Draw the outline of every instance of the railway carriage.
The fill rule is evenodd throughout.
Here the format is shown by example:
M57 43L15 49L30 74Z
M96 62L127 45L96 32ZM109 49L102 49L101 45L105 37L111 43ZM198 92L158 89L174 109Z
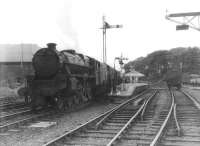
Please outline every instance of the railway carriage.
M73 50L69 50L57 51L55 43L49 43L47 48L42 48L35 53L33 57L32 62L35 73L33 76L27 76L27 85L25 89L24 95L30 98L31 102L32 108L35 109L39 107L45 107L49 105L53 106L62 111L72 107L86 103L92 99L92 97L100 97L99 95L105 94L109 92L113 86L115 86L117 82L114 82L115 76L119 75L118 71L115 70L106 64L100 62L88 56L78 53Z

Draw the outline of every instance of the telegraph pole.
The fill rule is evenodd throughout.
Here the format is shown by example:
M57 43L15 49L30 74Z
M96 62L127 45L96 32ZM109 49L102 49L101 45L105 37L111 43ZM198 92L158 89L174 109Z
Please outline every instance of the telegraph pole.
M104 56L105 58L104 52L105 48L104 47L105 41L104 43L105 39L104 36L105 30L104 26L105 16L102 17L103 29L102 27L103 31L103 63L104 61Z
M23 44L21 42L20 47L20 52L21 54L20 55L21 67L23 70Z

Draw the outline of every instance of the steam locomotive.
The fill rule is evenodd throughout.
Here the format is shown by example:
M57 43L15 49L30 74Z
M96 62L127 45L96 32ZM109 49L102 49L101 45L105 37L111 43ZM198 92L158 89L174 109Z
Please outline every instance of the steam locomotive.
M175 87L179 90L181 88L182 84L182 73L180 71L176 70L171 70L167 72L164 78L164 81L166 81L168 88L171 89L173 87Z
M46 48L42 48L35 53L32 60L32 64L34 69L35 74L31 76L27 76L26 79L27 81L25 91L24 93L26 97L30 99L30 102L33 109L37 109L39 107L45 107L50 105L61 111L86 103L90 101L95 97L99 97L104 94L110 92L112 87L115 87L119 80L116 83L116 79L119 79L120 75L119 72L114 69L106 64L100 62L95 59L85 55L75 52L75 50L66 50L60 51L56 50L56 43L48 43Z

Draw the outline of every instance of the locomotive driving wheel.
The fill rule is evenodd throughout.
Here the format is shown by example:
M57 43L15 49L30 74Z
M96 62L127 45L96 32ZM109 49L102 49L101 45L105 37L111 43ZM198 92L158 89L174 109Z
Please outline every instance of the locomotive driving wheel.
M32 98L30 105L31 103L31 109L34 111L36 111L36 106L37 108L36 103L36 102L35 98Z
M69 97L67 100L66 107L67 108L71 108L73 105L73 99Z
M81 83L79 82L77 86L77 96L80 101L80 103L88 100L87 99L85 96L85 89Z
M30 104L32 99L31 98L31 97L27 95L26 97L25 95L25 102L26 104Z
M89 86L86 90L87 93L87 97L90 101L92 99L91 88Z
M87 83L85 88L84 89L84 96L88 99L86 100L91 100L91 89L88 83Z
M66 110L65 109L65 102L63 97L62 96L58 96L55 98L56 106L57 110L62 111Z
M80 94L78 94L77 91L73 97L74 103L77 105L81 103L81 101Z
M84 87L82 90L83 101L85 102L88 101L87 95L87 91Z

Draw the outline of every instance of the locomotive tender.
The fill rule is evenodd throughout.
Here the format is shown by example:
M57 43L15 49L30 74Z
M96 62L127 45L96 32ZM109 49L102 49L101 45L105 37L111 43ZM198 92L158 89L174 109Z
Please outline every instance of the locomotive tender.
M32 62L35 74L31 76L27 76L26 92L26 96L30 98L31 104L33 109L36 109L38 107L43 107L51 105L62 111L73 107L79 105L86 103L93 99L93 97L99 97L99 95L105 94L112 90L110 89L116 85L113 85L118 83L113 81L117 78L119 79L119 72L115 70L106 64L100 62L88 56L81 54L77 53L73 50L69 50L57 51L55 43L48 43L46 48L42 48L35 53L33 57Z

